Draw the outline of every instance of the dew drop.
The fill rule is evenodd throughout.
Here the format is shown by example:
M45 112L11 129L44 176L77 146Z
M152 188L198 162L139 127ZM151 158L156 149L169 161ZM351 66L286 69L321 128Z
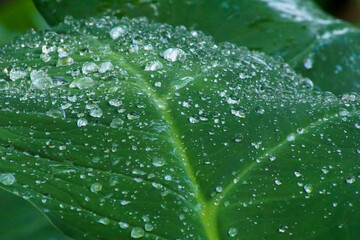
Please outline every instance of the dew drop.
M48 76L48 74L41 70L37 71L38 70L33 70L30 74L31 84L31 88L36 89L45 89L53 86L53 82L52 78Z
M146 223L145 226L145 230L149 232L153 230L154 229L154 225L150 223Z
M99 219L98 222L104 225L108 225L110 222L111 221L107 218L106 217Z
M27 74L27 73L24 68L20 67L16 67L14 68L10 71L10 75L9 76L12 81L17 81L15 80L26 78Z
M142 228L138 227L136 227L132 229L131 234L131 238L137 239L143 237L145 233L145 232Z
M355 182L356 180L354 176L350 176L346 178L346 183L347 183L351 184Z
M124 222L119 222L119 224L120 228L125 229L129 227L129 224Z
M6 81L4 79L0 79L0 90L6 90L10 88L10 84Z
M95 193L101 191L102 189L102 184L98 183L93 183L90 188L91 191Z
M145 71L155 71L160 69L163 68L163 64L159 61L157 60L156 60L149 62L145 67Z
M79 118L81 119L78 119L77 124L78 127L83 127L87 125L88 123L87 119L83 118Z
M83 74L87 74L97 72L99 69L96 63L92 62L87 62L83 64L82 69Z
M161 167L165 165L166 161L164 160L166 159L160 158L155 157L153 160L152 165L153 163L153 166L157 167Z
M14 175L10 173L3 173L1 174L0 175L0 183L7 186L11 185L15 183L16 179Z
M228 233L230 237L234 237L237 236L238 232L238 229L234 227L231 227L228 231Z
M104 72L112 71L114 68L113 64L110 62L105 62L101 63L101 64L98 71L101 73L106 73Z
M127 29L127 27L125 26L118 26L111 29L110 33L110 37L114 40L118 39L118 38L126 33Z
M307 193L311 193L313 190L313 186L310 184L306 184L305 186L304 184L304 189L306 192Z
M168 61L173 62L177 61L181 61L181 62L186 60L186 56L185 52L181 49L177 48L169 48L163 52L163 58Z
M92 78L88 77L83 77L78 79L77 79L72 82L69 87L71 88L86 89L93 87L95 84L94 80Z
M96 118L100 118L103 114L103 111L98 107L94 107L96 108L91 109L89 114L91 114L89 115Z
M124 122L121 118L115 118L111 121L110 126L112 128L121 128L123 126Z
M295 141L295 139L296 135L293 133L289 133L291 134L287 135L286 140L290 142Z

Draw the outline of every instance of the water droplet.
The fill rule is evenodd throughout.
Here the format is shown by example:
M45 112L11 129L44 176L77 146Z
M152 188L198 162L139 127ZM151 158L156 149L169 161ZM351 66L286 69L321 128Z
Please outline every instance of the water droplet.
M299 172L295 171L294 174L296 177L301 177L303 175Z
M81 119L78 119L77 124L78 127L83 127L87 125L88 123L87 119L83 118L79 118Z
M74 61L71 57L67 56L68 57L63 57L58 59L57 64L57 66L68 66L73 64L74 62Z
M48 76L48 74L41 70L33 70L30 75L31 83L31 88L36 89L45 89L53 86L53 82L52 78Z
M93 73L98 71L99 69L96 63L92 62L87 62L83 64L82 68L82 72L85 74Z
M122 101L118 99L110 99L109 101L109 105L116 107L118 107L122 106Z
M163 68L163 64L159 61L157 60L156 60L149 62L145 67L145 71L155 71L160 69Z
M154 225L150 223L146 223L145 226L145 230L149 232L153 230L154 229Z
M10 84L6 81L4 79L0 79L0 90L6 90L10 88Z
M47 115L54 118L65 118L65 112L61 109L62 110L58 109L54 108L55 109L51 109L46 112Z
M275 180L275 184L277 185L281 185L283 183L279 180Z
M313 55L311 55L305 59L304 62L304 67L307 69L311 69L313 66L314 62Z
M280 227L279 229L278 227L278 232L281 233L285 233L286 231L286 227Z
M350 176L346 178L346 183L347 183L351 184L355 182L356 180L354 176Z
M143 237L145 233L145 232L142 228L138 227L136 227L132 229L131 234L131 238L137 239Z
M99 219L98 222L104 225L108 225L110 222L111 221L107 218L106 217Z
M91 114L89 115L96 118L100 118L103 114L103 111L98 107L94 107L96 108L91 109L89 114Z
M14 175L10 173L3 173L1 174L0 175L0 183L7 186L11 185L15 183L16 179Z
M98 183L93 183L90 188L91 191L95 193L101 191L102 189L102 184Z
M189 122L193 124L197 123L200 121L194 117L189 117Z
M228 231L228 233L230 237L234 237L237 236L238 232L238 229L234 227L231 227Z
M72 82L69 87L71 88L86 89L93 87L95 84L94 80L92 78L88 77L83 77L78 79L77 79Z
M237 107L233 109L231 109L231 114L232 114L237 117L241 118L245 118L246 116L246 110L242 107Z
M120 228L125 229L129 227L129 224L124 222L119 222L119 224Z
M304 184L304 189L307 193L311 193L313 190L313 186L310 184L306 184L305 186Z
M163 52L163 58L168 61L173 62L177 61L181 61L181 62L186 60L186 56L185 52L181 49L177 48L169 48Z
M20 67L17 67L13 68L10 72L10 76L9 76L12 81L17 81L15 80L26 78L27 74L27 73L24 68Z
M217 192L220 193L224 190L223 189L221 186L217 186L216 189Z
M126 33L127 29L127 27L125 26L118 26L111 29L110 33L110 37L114 40L118 39L118 38Z
M139 114L135 112L130 112L132 113L127 114L127 118L130 120L140 119L138 118L140 118Z
M121 118L115 118L111 121L110 126L112 128L121 128L123 126L124 122Z
M152 164L156 167L160 167L164 166L166 162L165 159L161 158L159 158L155 157L153 160Z
M286 140L290 142L293 141L295 141L296 135L293 133L289 133L291 134L287 135Z
M98 71L101 73L106 73L104 72L112 71L114 68L113 64L110 62L105 62L101 63L101 64Z

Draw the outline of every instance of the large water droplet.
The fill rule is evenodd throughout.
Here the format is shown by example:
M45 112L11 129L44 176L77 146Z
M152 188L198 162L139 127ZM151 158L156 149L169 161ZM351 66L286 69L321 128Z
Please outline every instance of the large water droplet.
M52 79L48 74L41 70L33 70L30 75L31 83L31 88L38 89L45 89L53 86L53 81Z
M27 74L27 73L24 68L20 67L17 67L13 68L10 72L10 76L9 76L12 81L17 81L15 80L26 78Z
M163 64L159 61L157 60L156 60L149 62L145 67L145 71L155 71L160 69L163 68Z
M238 232L238 229L234 227L231 227L228 231L228 233L230 237L234 237L237 236Z
M94 80L92 78L88 77L83 77L78 79L77 79L72 82L69 87L71 88L86 89L93 87L95 84Z
M101 191L102 189L102 184L98 183L93 183L90 188L91 191L95 193Z
M82 72L85 74L93 73L98 71L99 69L96 63L92 62L87 62L83 64L82 68Z
M177 48L169 48L163 52L163 57L164 59L172 62L179 61L184 61L186 60L186 56L185 52L181 49Z
M127 27L125 26L118 26L111 29L110 33L110 37L114 40L118 39L118 38L126 33L127 29Z
M100 66L99 68L99 72L102 73L109 72L107 71L112 71L114 68L113 64L110 62L103 62Z
M15 183L16 179L14 175L10 173L3 173L1 174L0 175L0 183L4 185L8 185L7 186L11 185Z
M103 111L98 107L96 107L90 110L90 116L97 118L99 118L103 115Z
M137 239L143 237L145 233L145 232L142 228L138 227L136 227L132 229L131 234L131 238Z
M83 118L79 118L81 119L78 119L77 124L78 127L83 127L87 125L88 123L87 119Z

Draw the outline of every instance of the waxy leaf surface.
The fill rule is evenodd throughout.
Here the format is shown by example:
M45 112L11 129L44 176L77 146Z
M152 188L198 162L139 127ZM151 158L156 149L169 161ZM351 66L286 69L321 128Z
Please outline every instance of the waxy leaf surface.
M314 92L310 81L298 76L287 65L263 54L227 43L218 45L203 33L156 23L151 24L144 18L131 20L104 17L85 20L74 20L67 18L66 22L51 30L39 33L33 32L0 49L0 131L0 186L29 200L45 213L59 229L75 239L222 239L353 239L360 235L360 200L359 196L360 126L359 98L354 94L344 94L340 100L330 93Z
M65 16L70 15L77 17L91 17L103 12L110 13L120 16L138 17L143 16L165 23L176 25L182 25L203 31L213 36L216 41L226 41L264 52L277 57L281 57L299 73L309 78L324 91L330 91L337 95L353 91L358 91L360 87L360 32L358 28L340 20L335 19L321 10L310 0L233 0L229 1L207 0L193 0L189 1L177 0L132 1L114 0L91 0L87 1L75 0L52 1L44 0L35 0L40 11L49 22L53 24L63 20Z

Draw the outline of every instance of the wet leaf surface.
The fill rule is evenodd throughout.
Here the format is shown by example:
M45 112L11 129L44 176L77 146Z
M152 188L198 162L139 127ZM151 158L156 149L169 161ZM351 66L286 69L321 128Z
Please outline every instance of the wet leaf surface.
M157 21L177 25L182 25L203 31L213 36L216 41L227 41L256 50L262 51L273 56L282 57L299 73L311 79L320 88L338 95L352 91L359 91L360 85L360 32L358 28L342 21L335 19L322 11L310 0L255 0L251 1L245 0L220 1L216 0L195 0L187 1L177 0L169 1L165 0L145 1L96 0L84 1L64 0L60 1L37 0L36 3L39 9L48 21L53 24L63 20L66 15L71 15L75 17L87 17L94 16L105 11L107 14L112 13L118 16L126 16L135 17L146 16Z
M339 99L330 93L314 92L310 81L295 74L288 65L265 55L226 43L218 45L203 33L156 23L151 24L144 18L132 20L103 17L80 21L67 18L65 23L49 31L24 35L8 46L0 49L0 116L0 186L29 200L40 209L64 232L75 239L264 239L353 239L359 236L359 178L360 142L359 97L354 94L345 94Z

